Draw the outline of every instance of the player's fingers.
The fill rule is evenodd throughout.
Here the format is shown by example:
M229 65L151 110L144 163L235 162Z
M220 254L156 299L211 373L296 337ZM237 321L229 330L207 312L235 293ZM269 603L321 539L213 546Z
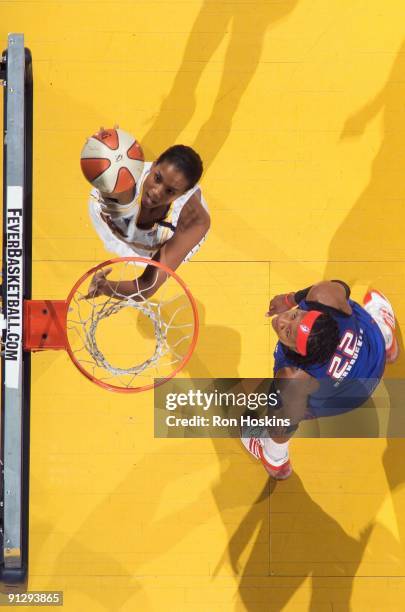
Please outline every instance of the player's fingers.
M107 268L97 271L94 275L92 279L91 283L95 283L98 284L98 282L103 280L112 270L111 266L110 268Z
M79 297L79 300L88 300L97 297L99 295L95 287L93 291L91 288L90 288L88 293L84 296Z
M88 293L84 295L79 297L79 301L84 300L91 299L89 298L94 297L94 292L96 288L96 283L94 283L94 276L93 278L88 289Z
M79 299L88 299L96 297L99 295L98 286L104 271L102 270L103 271L96 272L93 277L90 283L89 289L87 294L81 298Z
M110 268L107 268L102 271L104 276L106 276L110 274L112 270L112 267L108 267Z

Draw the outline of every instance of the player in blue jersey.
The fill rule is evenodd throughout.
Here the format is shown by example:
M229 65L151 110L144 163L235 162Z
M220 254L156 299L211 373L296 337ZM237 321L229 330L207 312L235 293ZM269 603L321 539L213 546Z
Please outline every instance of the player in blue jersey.
M369 398L380 381L387 363L392 363L397 359L399 351L395 333L395 316L391 305L383 294L375 290L370 290L363 299L364 307L351 300L349 287L343 281L323 281L312 286L294 293L279 295L271 300L267 316L273 317L272 324L279 338L274 355L275 360L274 373L281 400L277 415L290 420L290 427L271 431L253 431L248 428L242 430L242 442L255 457L259 458L270 475L277 479L286 479L292 471L288 453L289 439L304 418L338 415L360 406Z

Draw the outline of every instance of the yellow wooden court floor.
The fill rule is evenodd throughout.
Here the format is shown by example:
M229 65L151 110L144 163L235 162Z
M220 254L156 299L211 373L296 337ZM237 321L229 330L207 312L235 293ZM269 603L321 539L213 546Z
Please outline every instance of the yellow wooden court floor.
M175 142L195 146L206 163L202 186L213 219L209 238L195 258L178 270L197 299L202 330L195 354L182 374L187 377L271 377L275 336L264 314L271 295L304 287L323 278L341 278L350 284L358 301L370 285L382 290L395 305L400 337L405 324L405 78L405 5L399 0L383 3L376 0L115 0L1 0L1 42L5 48L8 32L23 32L34 61L34 179L33 298L64 299L76 279L89 267L109 257L90 225L87 210L88 186L80 173L79 156L86 135L116 123L139 138L149 160ZM290 444L294 473L287 482L274 484L235 439L155 439L153 433L153 393L123 396L99 389L81 376L62 351L32 355L32 385L30 512L30 590L63 590L65 611L282 612L388 612L405 610L405 440L396 438L296 439ZM405 356L386 373L394 379L405 375Z

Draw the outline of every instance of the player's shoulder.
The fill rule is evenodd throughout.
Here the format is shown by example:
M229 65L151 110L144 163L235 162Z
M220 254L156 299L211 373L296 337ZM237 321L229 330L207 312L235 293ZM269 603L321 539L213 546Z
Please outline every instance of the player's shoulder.
M202 199L201 189L199 188L194 191L183 205L179 215L178 227L184 230L192 226L202 226L208 231L210 224L210 216L208 211L203 204Z

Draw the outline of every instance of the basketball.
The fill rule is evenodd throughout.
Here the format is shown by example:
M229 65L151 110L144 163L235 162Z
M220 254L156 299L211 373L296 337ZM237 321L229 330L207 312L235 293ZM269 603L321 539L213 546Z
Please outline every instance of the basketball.
M141 147L134 137L128 133L118 128L116 129L102 129L88 139L81 152L81 168L86 179L101 192L109 194L118 194L135 187L142 173L144 164L144 155Z

